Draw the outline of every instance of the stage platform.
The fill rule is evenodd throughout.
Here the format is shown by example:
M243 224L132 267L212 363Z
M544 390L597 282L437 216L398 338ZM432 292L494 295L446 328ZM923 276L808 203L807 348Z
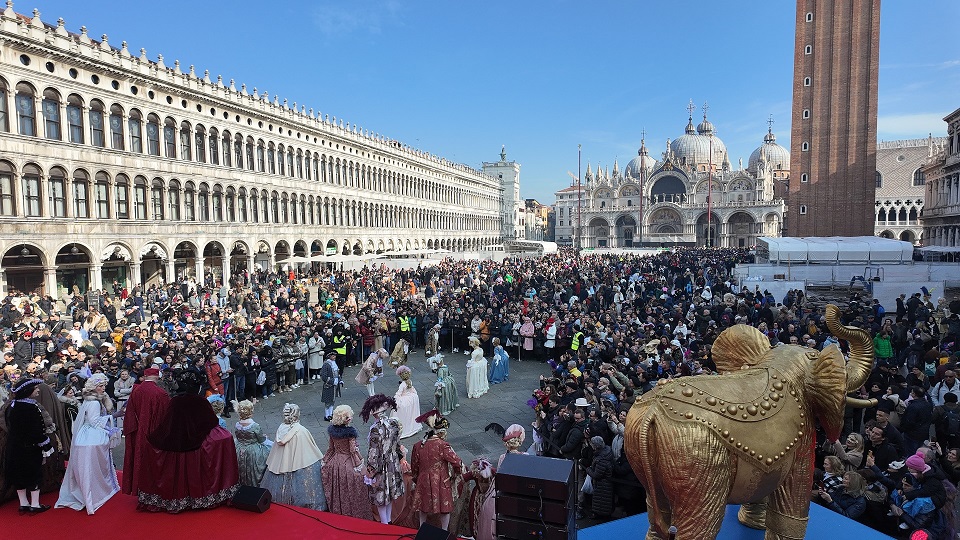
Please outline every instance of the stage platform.
M807 539L828 539L842 533L842 538L855 538L859 540L889 540L893 538L844 517L818 505L812 504L810 508L810 518L806 533ZM631 538L642 539L649 526L646 512L644 513L578 530L578 540L609 540L613 538L623 538L626 533ZM728 505L723 525L717 539L722 540L763 540L764 531L756 530L741 525L737 520L738 505Z

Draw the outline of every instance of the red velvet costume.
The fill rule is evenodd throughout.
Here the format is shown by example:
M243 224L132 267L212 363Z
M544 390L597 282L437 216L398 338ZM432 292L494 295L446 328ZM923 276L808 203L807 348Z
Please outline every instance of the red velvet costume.
M446 441L439 437L431 437L426 440L418 442L413 446L411 467L413 476L416 483L416 492L419 503L418 510L427 514L443 514L450 513L453 509L453 479L460 476L462 469L462 464L461 460Z
M149 478L151 483L140 486L138 496L140 509L175 513L189 509L202 509L215 507L232 498L239 485L239 470L233 435L218 425L218 420L208 401L197 395L182 395L171 399L169 408L158 426L147 438L158 449L157 458L144 464L144 478Z
M151 462L156 459L157 451L150 443L147 438L165 416L170 401L169 394L153 381L145 381L136 385L127 403L123 426L125 438L125 449L122 479L122 493L127 494L138 495L140 486L152 484L152 478L144 475L144 462Z

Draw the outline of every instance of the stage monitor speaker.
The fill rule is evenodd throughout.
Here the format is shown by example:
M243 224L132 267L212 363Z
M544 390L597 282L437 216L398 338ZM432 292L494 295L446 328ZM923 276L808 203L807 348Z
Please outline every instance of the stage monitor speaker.
M565 503L569 500L572 492L576 490L576 483L574 479L573 461L569 460L519 454L508 453L498 470L496 479L497 489L501 492L507 494L547 499Z
M456 540L456 536L453 534L445 530L432 525L428 523L424 523L420 525L414 540Z
M245 486L240 486L233 498L231 502L232 506L242 510L263 513L270 507L272 500L272 494L266 489L257 487Z

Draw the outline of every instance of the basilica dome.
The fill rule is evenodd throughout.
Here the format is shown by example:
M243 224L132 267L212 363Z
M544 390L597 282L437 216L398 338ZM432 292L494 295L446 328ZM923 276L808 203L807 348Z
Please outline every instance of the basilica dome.
M762 145L753 151L749 158L748 167L749 171L756 172L758 166L762 157L766 162L768 167L772 167L775 170L790 170L790 153L788 149L776 143L776 136L769 130Z
M654 158L650 157L642 139L640 148L638 152L638 156L632 159L625 167L624 172L624 177L642 178L641 172L645 172L648 176L655 167L657 162Z
M694 128L691 117L688 121L684 134L671 142L670 147L673 154L679 162L695 167L712 163L714 167L719 168L724 162L726 151L724 143L714 134L714 126L705 118L698 127Z

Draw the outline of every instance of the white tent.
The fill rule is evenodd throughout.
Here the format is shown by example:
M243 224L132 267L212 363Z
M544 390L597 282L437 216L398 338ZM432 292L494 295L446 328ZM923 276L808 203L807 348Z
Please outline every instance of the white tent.
M815 237L795 238L759 237L757 250L758 262L784 263L808 263L817 264L875 262L911 262L913 255L913 245L909 242L870 236L859 237Z

